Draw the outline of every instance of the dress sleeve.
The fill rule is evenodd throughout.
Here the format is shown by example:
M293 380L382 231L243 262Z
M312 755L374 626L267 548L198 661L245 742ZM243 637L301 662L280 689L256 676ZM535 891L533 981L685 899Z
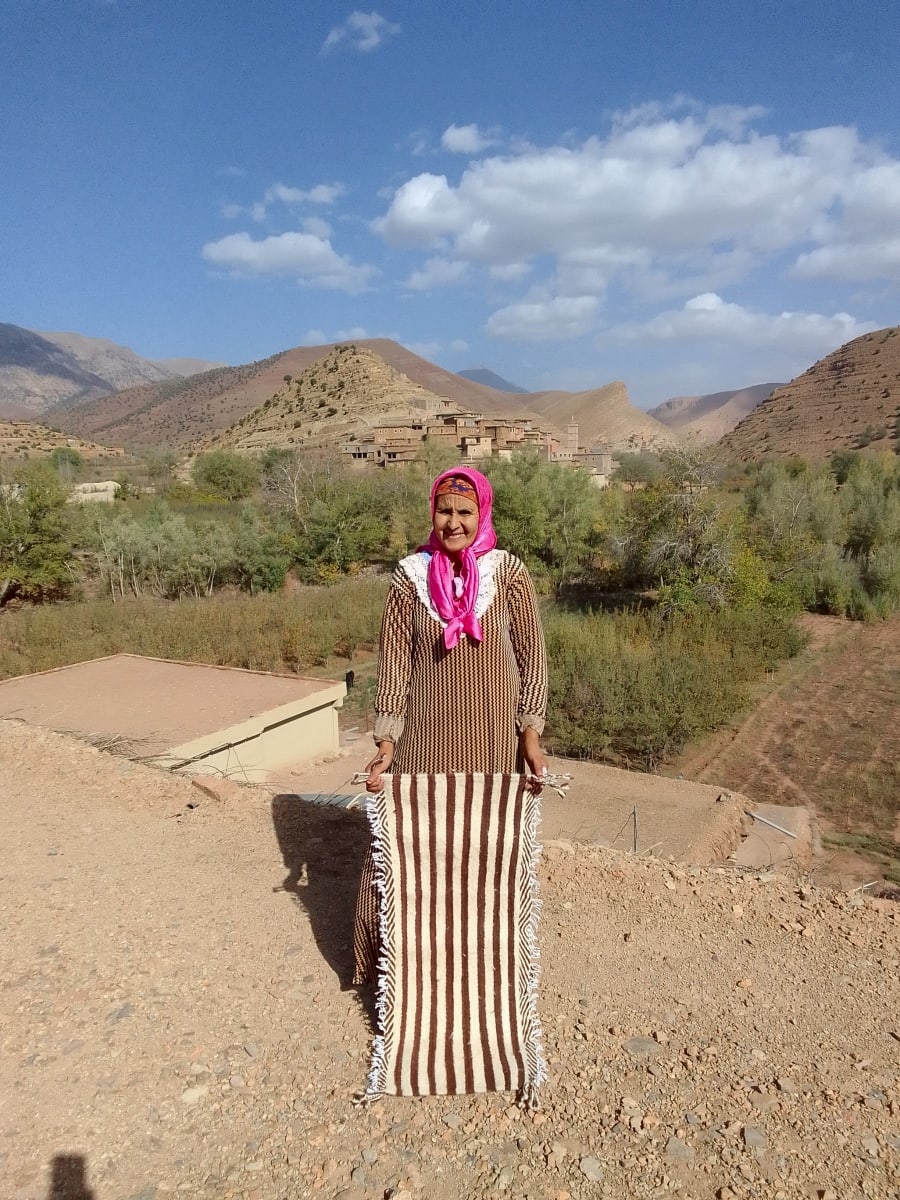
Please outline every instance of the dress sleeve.
M404 727L411 671L413 606L414 602L414 586L408 577L398 568L395 572L386 602L382 621L378 673L375 701L374 737L376 742L388 740L397 743Z
M519 671L521 685L517 717L517 729L534 728L538 734L543 733L546 713L548 687L545 643L532 581L526 567L516 558L510 580L507 600L510 619L510 632L512 644Z

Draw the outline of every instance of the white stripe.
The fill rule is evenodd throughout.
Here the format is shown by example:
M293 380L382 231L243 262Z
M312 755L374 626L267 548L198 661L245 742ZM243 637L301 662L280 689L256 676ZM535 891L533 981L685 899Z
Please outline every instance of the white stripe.
M481 951L485 966L485 994L482 1000L486 1016L488 1054L495 1067L495 1078L499 1071L499 1049L494 1016L497 1000L495 992L494 975L493 943L495 927L499 917L498 910L499 902L494 883L499 838L492 836L485 836L481 840L485 850L486 872L485 906L479 929L474 932L480 935ZM494 785L491 801L487 801L487 786L482 787L480 798L480 829L485 832L496 828L495 822L497 815L497 790L502 782L503 776L496 775L489 777Z
M452 866L451 883L454 899L452 938L454 949L454 969L452 978L454 1027L450 1032L452 1039L453 1060L457 1089L461 1091L465 1085L465 1047L469 1041L469 1024L465 1016L463 984L463 956L464 944L462 922L462 900L465 884L462 874L463 821L465 804L466 775L456 774L456 780L458 809L452 846L448 846Z

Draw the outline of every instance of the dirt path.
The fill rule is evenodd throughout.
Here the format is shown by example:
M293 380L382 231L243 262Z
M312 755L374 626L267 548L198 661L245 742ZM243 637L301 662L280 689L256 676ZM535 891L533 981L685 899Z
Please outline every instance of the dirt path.
M547 852L543 869L542 978L539 1001L550 1068L542 1112L526 1118L504 1096L387 1100L361 1111L350 1104L366 1073L370 1031L356 996L340 989L349 967L349 919L366 832L355 814L276 800L251 789L224 805L203 797L187 781L106 756L61 736L0 722L0 900L6 923L0 946L0 1196L5 1200L299 1200L414 1200L507 1196L519 1200L658 1199L743 1200L883 1200L900 1187L900 906L795 886L779 878L681 866L562 843Z
M807 618L813 637L810 649L795 663L787 665L775 686L740 725L720 731L701 745L689 748L671 769L697 781L713 781L741 792L757 803L804 804L816 811L823 832L879 832L900 841L900 615L888 621L870 625L827 618ZM870 859L835 851L823 859L820 881L840 886L854 885L879 877Z

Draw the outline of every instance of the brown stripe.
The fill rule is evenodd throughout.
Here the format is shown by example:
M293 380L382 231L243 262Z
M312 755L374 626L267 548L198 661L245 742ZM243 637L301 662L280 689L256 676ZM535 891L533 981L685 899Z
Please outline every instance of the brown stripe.
M509 1027L513 1034L512 1047L517 1072L510 1080L510 1087L515 1087L525 1083L525 1065L521 1050L521 1042L519 1021L518 988L517 972L518 958L517 949L521 953L525 952L520 928L516 919L515 906L518 882L520 877L521 838L524 816L525 781L520 779L513 800L514 805L512 822L513 836L508 862L508 907L509 919L508 972L509 990L506 997ZM511 782L507 779L507 788Z
M503 775L500 782L499 794L491 815L492 819L486 824L485 833L492 829L496 832L497 841L493 885L497 909L490 943L491 949L491 967L494 979L494 1008L491 1015L495 1028L497 1045L503 1072L502 1087L509 1088L511 1084L511 1073L506 1048L506 1036L503 1025L503 1016L508 1004L508 993L503 990L501 951L501 892L506 889L507 880L504 875L504 867L508 877L510 865L506 845L507 825L509 805L509 776Z
M484 1066L486 1083L488 1090L498 1090L488 1032L486 1005L486 953L478 953L478 1022L481 1040L481 1055ZM484 823L482 819L479 831L479 853L476 920L484 921L487 903L487 856L485 852ZM484 792L481 811L482 815L492 799L493 779L489 776L484 777ZM485 935L484 944L486 950L490 939Z
M467 980L469 972L475 969L475 964L469 962L466 950L466 939L470 921L468 887L471 850L471 819L474 791L474 783L471 775L467 775L465 781L465 798L463 810L462 854L459 873L456 879L464 885L460 888L461 900L461 925L462 935L460 951L462 957L461 970L463 981L463 991L462 995L463 1011L460 1015L460 1022L464 1031L464 1049L465 1091L470 1094L474 1088L474 1075L472 1059L472 1034L473 1014L467 1011Z
M428 808L425 817L428 823L429 837L428 875L430 884L429 890L430 898L428 918L431 954L430 961L431 986L428 1019L428 1045L427 1060L428 1094L435 1095L438 1004L443 1001L437 990L436 966L438 958L437 917L437 891L438 887L436 845L438 826L436 814L435 776L429 775L427 779Z
M454 1005L454 988L456 969L455 955L456 951L454 932L454 881L453 876L456 814L456 775L447 777L446 838L445 873L444 883L446 898L446 928L445 935L446 957L446 1033L444 1053L448 1094L455 1094L457 1088L453 1052L455 1010Z
M395 1090L402 1095L402 1066L405 1050L409 1009L412 1002L405 982L408 954L416 948L407 946L406 923L408 915L408 876L405 850L406 838L403 822L403 807L400 802L402 776L393 776L391 797L394 814L396 848L399 865L399 886L394 888L397 910L396 915L395 994L403 997L399 1007L399 1029L396 1042L394 1073Z

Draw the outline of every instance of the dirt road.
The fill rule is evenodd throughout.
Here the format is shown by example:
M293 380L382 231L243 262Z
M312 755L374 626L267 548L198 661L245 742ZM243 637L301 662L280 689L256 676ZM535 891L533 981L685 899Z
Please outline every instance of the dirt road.
M350 1103L366 1074L370 1033L362 1006L340 986L349 969L349 919L366 833L358 816L247 792L232 803L214 803L181 779L107 756L63 737L0 722L0 902L5 919L0 958L0 1190L3 1200L221 1200L525 1198L547 1200L630 1197L883 1200L900 1187L900 906L798 886L779 878L681 866L563 843L548 848L543 868L542 979L539 1002L550 1068L542 1112L525 1117L503 1096L385 1100L365 1110Z

